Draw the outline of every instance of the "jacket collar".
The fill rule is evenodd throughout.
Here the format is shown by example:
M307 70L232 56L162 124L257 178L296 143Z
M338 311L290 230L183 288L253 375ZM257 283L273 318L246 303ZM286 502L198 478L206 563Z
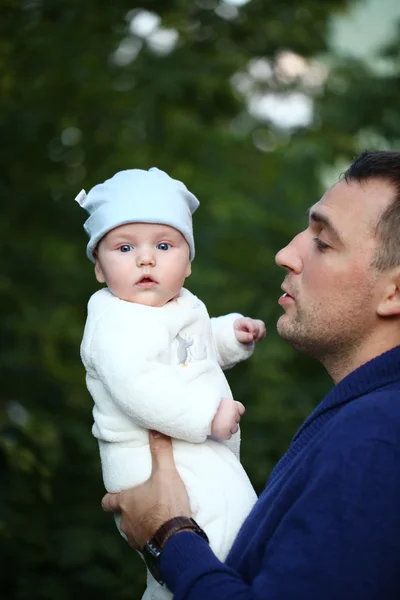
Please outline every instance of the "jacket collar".
M366 395L376 390L398 383L400 389L400 346L397 346L362 365L348 375L336 385L332 389L309 416L299 429L292 440L295 441L310 424L326 412L331 410L351 401L358 397Z

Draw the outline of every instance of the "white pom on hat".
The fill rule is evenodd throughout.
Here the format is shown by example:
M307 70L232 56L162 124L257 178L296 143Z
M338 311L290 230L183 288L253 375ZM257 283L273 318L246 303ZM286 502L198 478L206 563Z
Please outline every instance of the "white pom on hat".
M154 167L148 170L134 169L120 171L103 183L93 187L87 195L83 189L75 199L89 214L89 218L85 222L84 227L90 238L87 247L87 257L95 263L93 252L101 238L111 230L121 225L134 222L149 223L158 223L171 226L180 231L188 243L190 250L190 259L193 260L195 252L192 222L192 215L199 206L199 201L186 187L183 183L172 178L165 172Z
M83 188L75 198L75 201L82 207L86 199L86 193L84 189Z

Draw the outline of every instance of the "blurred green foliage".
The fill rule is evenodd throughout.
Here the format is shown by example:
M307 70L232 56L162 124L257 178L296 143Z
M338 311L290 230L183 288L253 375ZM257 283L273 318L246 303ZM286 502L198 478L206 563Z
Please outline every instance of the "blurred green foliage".
M202 201L195 219L197 255L188 287L205 301L212 315L236 310L265 320L270 331L252 359L228 374L235 397L248 407L242 427L242 459L259 493L274 463L284 452L297 427L331 385L326 375L315 362L294 352L275 332L282 273L274 264L274 255L304 224L304 210L319 198L325 185L364 147L398 147L400 136L400 67L399 43L385 49L385 68L337 58L327 47L330 14L348 8L350 0L306 0L302 2L253 0L237 10L214 0L146 0L137 8L124 0L113 5L96 0L3 0L0 9L0 184L2 207L0 218L1 364L0 429L1 490L0 511L0 597L9 600L70 599L76 595L101 600L140 599L144 586L144 569L141 561L117 533L113 521L99 509L103 490L96 442L91 435L91 399L86 391L79 353L87 300L96 288L91 266L85 257L84 215L73 199L83 186L87 189L123 168L159 166L183 181ZM234 83L253 61L265 57L272 70L268 78L253 78L253 92L304 93L314 101L314 121L306 128L285 129L250 115L246 97ZM141 8L160 16L159 27L178 33L177 44L166 53L129 28ZM310 66L320 56L329 67L327 79L312 83L299 76L285 77L279 69L279 58L285 50L301 55Z

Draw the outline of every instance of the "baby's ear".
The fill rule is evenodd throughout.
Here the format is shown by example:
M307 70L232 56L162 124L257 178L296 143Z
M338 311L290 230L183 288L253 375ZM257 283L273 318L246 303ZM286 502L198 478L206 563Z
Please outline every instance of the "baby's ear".
M190 276L192 271L191 268L191 263L189 260L187 268L185 275L185 278Z
M94 254L96 260L94 269L96 278L99 283L105 283L105 278L100 264L98 259L96 255Z

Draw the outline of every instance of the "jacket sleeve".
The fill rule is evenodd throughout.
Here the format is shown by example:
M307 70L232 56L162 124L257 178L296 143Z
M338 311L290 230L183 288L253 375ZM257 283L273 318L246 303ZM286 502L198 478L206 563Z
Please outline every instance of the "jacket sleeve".
M233 324L236 319L243 316L238 313L230 313L230 314L218 317L211 318L212 331L216 347L218 364L225 370L231 368L241 361L248 359L253 354L255 343L245 344L238 342L234 333Z
M134 322L113 313L112 317L102 318L95 327L86 354L85 366L102 382L113 402L138 425L147 429L154 429L171 436L193 442L203 442L210 432L211 423L221 400L211 372L212 366L209 361L199 361L187 367L180 365L170 365L162 359L163 350L168 351L170 342L168 330L149 322L144 323L138 318Z
M321 453L311 469L303 490L289 499L279 498L286 504L283 516L273 532L264 527L264 550L258 542L258 573L251 583L244 580L236 570L218 560L204 541L193 533L183 533L169 539L161 556L162 575L177 600L308 600L312 598L330 600L379 599L394 600L400 597L400 583L398 572L400 517L399 505L400 489L399 463L400 465L399 445L381 439L371 439L355 445L345 454L335 444L329 445ZM244 548L252 543L247 538Z

